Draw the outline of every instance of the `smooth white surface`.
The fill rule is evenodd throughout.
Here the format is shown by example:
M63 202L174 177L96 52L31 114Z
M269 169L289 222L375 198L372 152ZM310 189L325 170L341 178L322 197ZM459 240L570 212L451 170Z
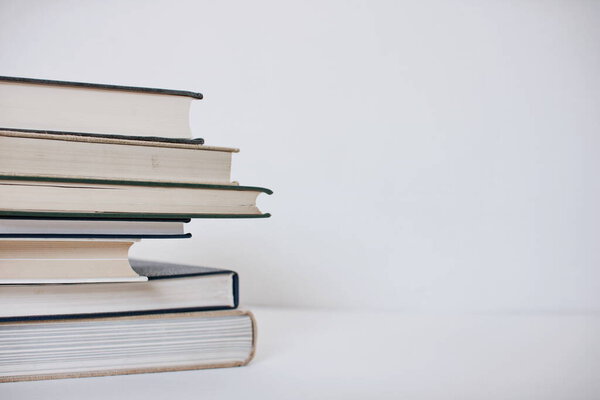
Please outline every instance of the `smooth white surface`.
M233 178L247 185L263 185L274 189L276 195L260 197L259 208L273 213L272 220L198 220L191 223L192 241L146 241L134 250L134 256L233 268L241 274L244 301L262 304L429 310L600 310L600 219L599 142L600 112L600 2L588 1L317 1L91 1L4 1L0 3L0 74L203 91L206 99L192 105L192 132L212 145L240 147L233 161Z
M187 399L369 399L492 399L591 400L600 398L600 381L597 376L600 365L600 315L505 314L453 315L317 311L313 310L254 308L260 330L257 358L249 366L241 368L4 384L0 384L0 399L36 399L43 395L45 399L93 399L123 398L144 400L168 398Z

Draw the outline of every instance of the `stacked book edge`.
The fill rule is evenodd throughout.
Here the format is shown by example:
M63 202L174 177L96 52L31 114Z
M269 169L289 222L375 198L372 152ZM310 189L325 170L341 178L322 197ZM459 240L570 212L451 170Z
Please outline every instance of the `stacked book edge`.
M255 202L260 193L272 194L268 188L240 185L231 179L231 159L238 149L203 145L205 140L192 138L188 120L191 101L204 97L196 92L8 77L0 77L0 302L7 305L0 310L0 382L197 369L245 365L254 357L256 339L256 322L250 312L239 310L239 277L230 270L128 259L129 248L139 240L190 239L184 225L192 218L265 218L271 215L260 211Z

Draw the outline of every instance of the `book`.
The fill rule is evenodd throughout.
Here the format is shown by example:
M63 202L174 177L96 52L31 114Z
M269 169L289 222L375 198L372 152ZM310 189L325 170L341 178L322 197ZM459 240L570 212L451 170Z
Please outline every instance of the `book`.
M80 317L92 314L98 316L126 316L175 312L172 310L187 311L201 311L238 308L239 292L238 275L232 270L132 259L130 263L134 271L139 275L148 278L144 283L96 283L72 284L10 285L2 286L0 292L0 304L11 304L11 307L0 307L0 320L41 319L61 319L75 316Z
M134 316L30 320L26 319L0 322L0 382L126 374L241 366L251 361L255 351L256 338L254 317L249 311L233 310L228 311L156 314Z
M8 130L0 130L0 175L31 176L70 177L128 180L145 180L173 182L231 184L231 156L237 149L205 146L200 144L168 143L161 141L87 137L74 135L43 134Z
M147 281L146 277L138 275L131 267L128 260L128 253L131 246L137 240L133 239L128 240L120 239L111 240L107 239L20 239L1 238L0 243L0 284L80 283L93 282L132 282Z
M239 294L238 275L232 270L128 259L129 247L144 238L188 238L183 225L193 218L265 218L271 215L260 211L255 203L260 193L272 194L270 189L241 185L231 180L231 158L236 149L204 145L204 139L192 137L188 119L192 100L202 98L202 94L185 91L0 76L0 305L0 353L0 382L241 366L253 359L256 341L256 324L251 312L238 310Z
M16 77L0 77L0 102L2 109L0 116L0 127L33 130L149 137L180 138L188 139L192 137L189 122L190 105L193 99L202 99L202 94L186 91L73 82L47 80Z
M114 219L92 219L72 218L68 219L19 217L7 218L0 218L0 238L97 238L110 238L114 239L123 238L188 238L192 235L184 232L184 224L190 221L189 219L158 220Z
M268 217L270 214L262 214L256 205L256 198L261 193L272 194L269 189L244 186L131 181L120 181L89 179L77 179L38 177L17 177L4 175L0 177L0 216L57 216L99 217L180 218L233 217Z

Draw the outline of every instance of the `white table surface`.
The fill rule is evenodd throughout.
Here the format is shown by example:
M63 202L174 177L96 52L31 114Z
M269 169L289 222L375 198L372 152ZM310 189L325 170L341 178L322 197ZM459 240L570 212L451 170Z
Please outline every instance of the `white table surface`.
M254 307L259 329L258 353L254 361L247 367L225 369L0 384L0 399L98 399L121 398L126 399L331 399L545 399L600 399L600 315L542 314L449 315L357 312L268 308Z

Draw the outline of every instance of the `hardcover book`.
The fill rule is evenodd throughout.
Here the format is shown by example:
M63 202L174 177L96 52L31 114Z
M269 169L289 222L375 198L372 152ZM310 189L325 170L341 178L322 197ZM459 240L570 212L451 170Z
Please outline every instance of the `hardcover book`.
M189 312L165 314L149 314L136 316L77 318L41 320L17 320L0 322L0 346L3 350L0 354L0 382L4 382L156 372L240 366L247 364L254 355L256 339L254 317L249 311L232 310L212 312Z
M76 178L197 183L232 184L230 176L232 155L237 149L204 146L197 143L173 143L160 140L127 140L112 137L104 138L75 135L43 134L10 130L0 130L0 175L61 177Z
M116 181L92 179L73 179L61 178L0 176L0 216L67 216L116 218L121 217L156 218L269 217L268 213L263 215L256 205L256 198L261 193L271 194L270 189L233 185L222 185L127 181Z
M237 308L239 300L239 286L238 275L232 270L131 259L130 264L137 275L147 278L145 283L89 283L73 284L5 285L0 288L0 304L11 304L11 307L0 307L0 320L5 320L66 318L74 316L99 315L106 316L139 315L149 313L167 313L175 311L199 311L229 309Z
M0 77L0 102L2 109L0 116L0 127L33 130L132 136L192 139L189 123L189 112L192 99L202 99L201 93L175 90L59 81L14 77Z

